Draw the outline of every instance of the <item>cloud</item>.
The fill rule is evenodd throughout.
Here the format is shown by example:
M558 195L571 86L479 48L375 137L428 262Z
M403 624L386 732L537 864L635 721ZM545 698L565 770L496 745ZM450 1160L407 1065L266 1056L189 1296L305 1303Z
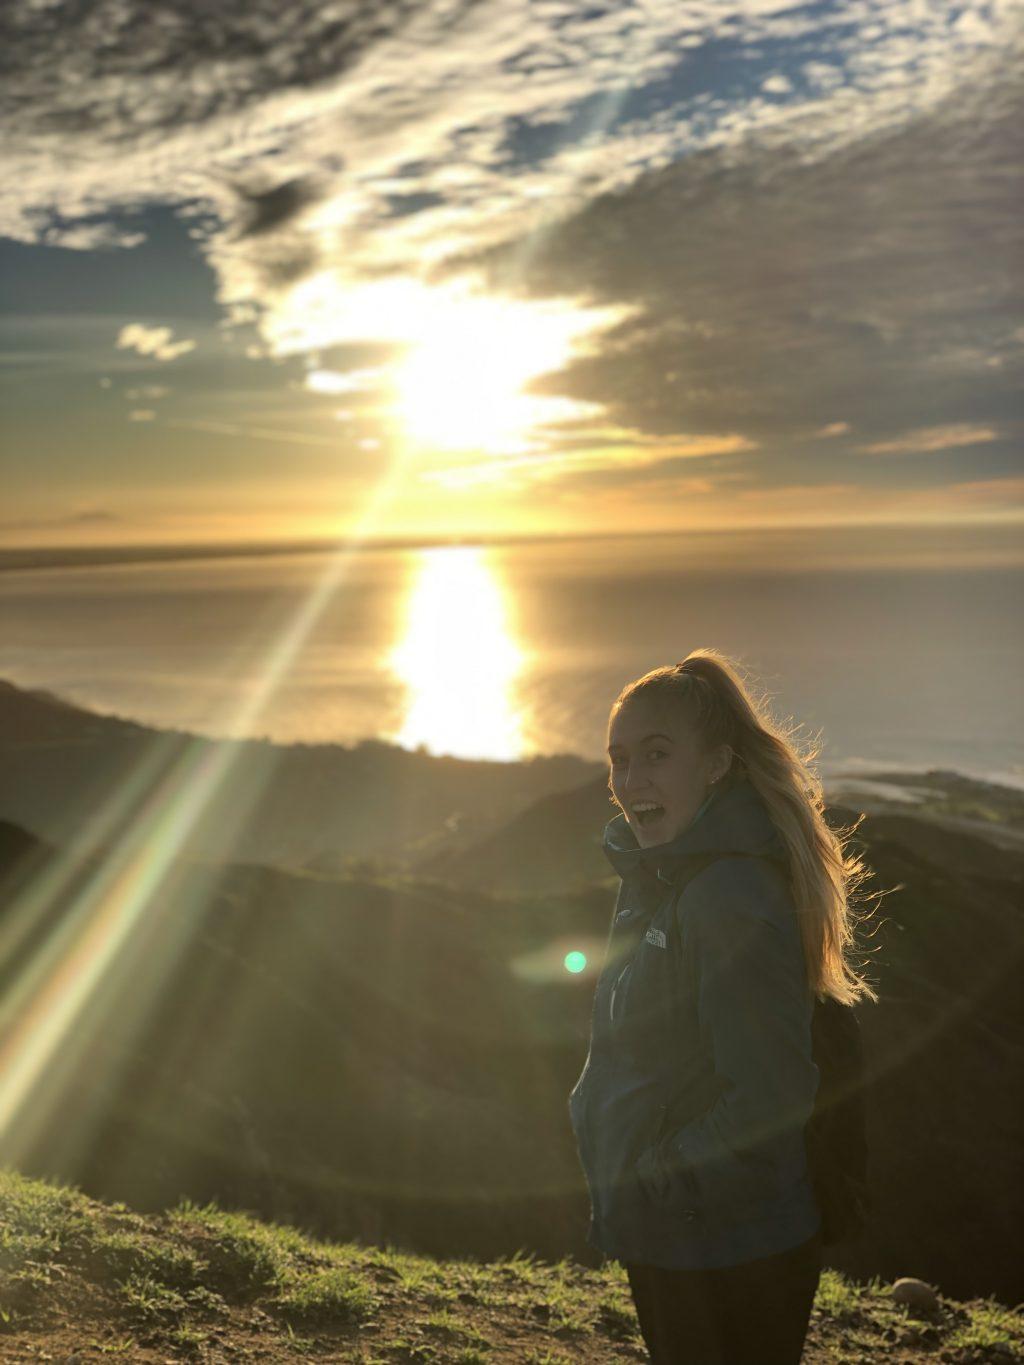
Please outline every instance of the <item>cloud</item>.
M137 401L146 399L155 400L166 396L172 391L169 387L161 385L143 385L124 389L124 397L130 401Z
M338 438L318 437L309 433L264 428L215 420L191 419L168 421L167 426L217 435L259 439L291 445L299 445L327 448L337 452L339 448Z
M232 184L240 205L240 216L235 228L236 238L251 238L270 232L294 219L306 205L313 203L320 197L314 180L300 177L260 190L236 181Z
M187 339L172 343L173 330L167 327L148 327L138 322L123 326L116 341L116 348L136 350L140 355L148 356L161 361L170 361L195 349L196 341Z
M156 416L155 410L133 410L128 414L128 419L133 422L149 422L154 420Z
M52 301L42 297L43 310L37 313L17 312L0 313L0 374L5 368L17 373L18 381L33 374L45 379L60 375L62 381L83 378L98 389L124 395L126 386L143 389L152 377L155 387L172 388L167 383L156 384L156 361L133 346L117 348L117 341L126 329L141 325L130 315L111 312L86 313L48 311ZM258 370L240 354L240 347L225 346L216 325L175 318L169 320L170 345L176 345L175 333L186 332L197 354L244 375L252 383ZM190 380L200 375L200 366L192 366ZM166 366L159 380L170 376Z
M573 364L557 380L563 393L607 403L610 418L656 432L716 428L726 419L763 444L801 439L810 424L831 427L835 411L865 412L877 431L917 425L925 414L937 425L975 415L990 420L1014 410L1024 359L1014 328L1023 301L1012 263L1021 242L1015 209L994 185L1009 184L1017 117L981 113L973 96L963 103L850 145L817 162L783 146L733 160L718 152L689 157L632 185L628 193L601 196L538 243L528 263L531 289L640 302L641 317L610 336L602 352ZM934 368L934 357L956 337L1004 360L1000 367ZM516 244L486 256L488 278L499 285L516 265ZM979 234L992 242L990 253L975 250ZM987 145L978 145L978 127L986 128Z
M753 443L736 434L694 436L689 439L645 438L641 433L612 429L606 433L579 436L580 450L544 449L521 455L468 462L464 465L422 471L421 480L452 488L490 484L504 485L512 475L519 484L556 482L567 487L608 485L621 488L634 483L676 482L684 467L692 485L692 461L754 451ZM730 474L716 477L730 479L748 476Z
M993 429L981 427L972 427L967 424L957 424L944 427L926 428L910 432L899 438L858 447L860 453L872 455L896 455L939 452L960 447L977 445L999 439L999 433Z
M54 225L47 227L41 236L46 245L65 249L90 252L107 249L131 249L147 240L144 233L122 229L110 222L101 221L96 223L81 222L65 228Z
M761 89L767 93L772 94L786 95L792 93L794 88L792 82L786 77L782 75L774 75L762 82Z
M305 378L305 387L311 392L323 394L333 394L348 393L372 389L386 378L386 370L379 368L365 368L344 373L317 369L308 372Z
M180 203L213 270L225 318L263 333L249 353L320 352L353 334L347 302L390 281L435 285L465 278L499 295L621 308L630 318L603 337L597 330L531 389L601 406L609 426L637 433L635 463L645 468L642 438L685 440L688 432L732 432L784 463L799 443L871 430L870 449L905 440L892 432L1006 428L1024 370L1016 170L1024 100L1017 77L1023 40L1013 7L972 1L954 11L903 0L872 8L856 0L810 11L749 0L653 0L642 8L447 0L287 8L266 0L224 0L197 19L191 7L122 0L47 9L25 1L3 22L9 66L0 230L23 241L97 231L104 214L156 200ZM597 479L616 459L581 455L569 430L552 437L548 469ZM358 315L367 342L395 327L380 309ZM183 354L169 330L134 324L143 334L165 333L144 356ZM796 485L808 471L785 468Z

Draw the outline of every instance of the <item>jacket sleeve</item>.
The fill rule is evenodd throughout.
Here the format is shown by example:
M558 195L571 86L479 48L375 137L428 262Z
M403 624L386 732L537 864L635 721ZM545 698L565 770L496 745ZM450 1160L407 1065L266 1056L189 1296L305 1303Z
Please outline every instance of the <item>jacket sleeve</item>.
M674 1131L671 1127L654 1154L655 1166L667 1187L697 1213L735 1215L770 1201L799 1179L803 1159L803 1127L812 1110L820 1073L811 1058L810 1020L812 1004L797 923L777 888L748 860L741 866L720 860L685 913L677 906L685 952L692 956L701 1039L711 1055L719 1092L709 1110Z

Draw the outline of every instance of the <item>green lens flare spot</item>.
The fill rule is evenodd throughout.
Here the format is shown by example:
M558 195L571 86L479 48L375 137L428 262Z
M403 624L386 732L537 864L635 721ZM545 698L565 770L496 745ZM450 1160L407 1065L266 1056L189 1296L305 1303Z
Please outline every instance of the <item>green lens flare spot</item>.
M576 974L581 972L586 968L587 962L585 954L579 951L571 951L564 957L564 965L566 970L571 973Z

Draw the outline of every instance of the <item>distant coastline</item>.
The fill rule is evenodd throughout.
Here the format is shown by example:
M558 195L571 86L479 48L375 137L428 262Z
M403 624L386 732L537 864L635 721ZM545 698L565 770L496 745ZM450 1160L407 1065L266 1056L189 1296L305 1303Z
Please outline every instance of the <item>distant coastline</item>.
M245 542L28 547L0 550L0 572L63 568L80 568L232 558L263 558L321 554L351 549L363 553L473 546L519 546L633 539L636 533L598 531L567 534L454 535L435 537L401 537L370 539L350 543L345 537ZM716 540L742 535L742 531L721 528L696 532L664 531L646 533L653 539L671 537L697 541ZM749 528L751 535L791 534L804 528Z
M1023 568L1024 564L1020 522L978 522L930 523L844 523L785 526L758 525L631 531L604 530L530 534L452 534L434 537L413 536L350 540L347 536L230 542L28 546L0 549L0 573L186 561L281 557L348 551L367 553L466 546L514 546L578 544L635 540L676 542L692 559L692 568L745 571L755 567L794 571L810 568Z
M996 770L970 765L962 765L954 768L940 763L893 762L885 763L878 760L849 759L832 761L818 765L824 783L839 785L851 790L862 787L866 794L872 789L880 786L879 778L884 774L889 779L886 784L890 799L900 799L894 795L893 774L898 772L901 777L947 776L967 779L974 782L1024 791L1024 772L1017 770Z
M0 573L42 569L99 567L135 564L233 558L268 557L326 553L346 548L344 539L328 540L272 541L230 543L69 547L30 547L0 551ZM421 538L362 541L355 548L361 553L451 546L463 543L460 539L444 538L429 542ZM541 539L537 537L508 537L508 543Z

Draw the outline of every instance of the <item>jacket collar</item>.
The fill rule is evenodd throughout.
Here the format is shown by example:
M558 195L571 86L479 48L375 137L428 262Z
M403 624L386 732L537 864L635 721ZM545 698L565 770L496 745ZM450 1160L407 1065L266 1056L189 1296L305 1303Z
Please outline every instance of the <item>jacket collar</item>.
M735 766L717 785L709 799L686 829L672 840L652 847L641 847L622 812L607 822L602 839L602 849L618 875L624 879L638 872L649 874L664 882L672 882L685 870L687 861L693 855L711 852L757 854L763 856L785 858L787 852L785 844L771 820L763 799L746 776Z

